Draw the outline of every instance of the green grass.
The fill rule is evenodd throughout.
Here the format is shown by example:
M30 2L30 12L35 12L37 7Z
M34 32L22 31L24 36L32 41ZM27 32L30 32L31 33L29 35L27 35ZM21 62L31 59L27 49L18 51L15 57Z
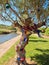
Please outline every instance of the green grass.
M49 39L38 38L38 37L31 35L29 40L29 44L27 45L25 49L26 49L26 57L32 58L30 59L33 60L37 62L38 64L36 65L49 65Z
M31 35L29 39L29 44L25 47L26 51L26 57L31 58L31 60L33 60L37 62L38 64L36 65L49 65L49 39L41 38L39 38L35 36ZM3 63L7 62L9 59L15 56L15 46L19 41L17 43L10 48L7 52L8 53L4 53L6 54L1 58L0 59L0 65L3 65Z
M45 32L45 35L49 36L49 28L47 28Z
M7 61L15 56L15 47L18 42L18 41L6 52L0 59L0 65L2 65L7 62L9 62Z

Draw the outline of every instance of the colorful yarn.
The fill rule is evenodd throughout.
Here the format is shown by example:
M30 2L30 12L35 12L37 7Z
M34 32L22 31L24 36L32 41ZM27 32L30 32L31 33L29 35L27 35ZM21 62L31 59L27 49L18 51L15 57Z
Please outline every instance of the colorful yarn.
M10 4L6 3L6 7L7 9L10 8Z
M21 58L19 57L17 59L19 62Z
M21 60L20 58L21 62L25 61L25 58L21 58Z
M22 58L18 57L17 60L22 62L26 59L24 58Z
M25 48L21 48L20 51L23 51L24 49Z
M24 42L28 41L27 40L26 36L24 39Z

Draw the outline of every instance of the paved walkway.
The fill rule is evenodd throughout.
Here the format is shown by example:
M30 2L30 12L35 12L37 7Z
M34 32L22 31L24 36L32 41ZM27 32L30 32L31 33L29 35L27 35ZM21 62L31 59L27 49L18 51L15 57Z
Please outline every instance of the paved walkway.
M13 46L11 45L14 45L19 38L20 40L21 35L18 36L13 38L8 41L4 42L5 43L0 44L0 57L2 57L4 53L6 53L9 48Z

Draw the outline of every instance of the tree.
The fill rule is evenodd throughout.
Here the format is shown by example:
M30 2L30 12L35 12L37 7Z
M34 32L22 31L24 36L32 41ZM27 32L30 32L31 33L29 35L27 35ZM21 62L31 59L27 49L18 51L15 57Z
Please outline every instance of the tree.
M30 14L33 14L32 16L33 18L33 15L36 15L38 20L38 21L42 21L40 20L42 17L43 15L43 19L46 19L49 14L48 10L49 11L48 7L47 9L44 9L43 7L46 0L42 0L44 1L40 0L35 1L37 0L33 1L35 0L9 0L8 1L11 5L11 1L13 2L13 5L10 7L14 6L18 9L19 9L18 15L19 13L23 19L23 16L21 15L25 14L28 15L29 18ZM0 1L0 3L4 4L5 6L5 4L7 1L7 0L4 0ZM28 10L30 10L30 13L29 15ZM23 9L23 13L22 11Z
M20 60L22 64L24 63L26 65L25 58L25 48L24 50L25 47L28 43L29 37L32 33L33 31L35 33L36 32L39 36L40 37L39 31L40 32L38 29L40 27L44 25L46 25L47 18L49 14L48 10L49 11L48 7L47 9L43 9L45 8L43 7L46 0L41 1L43 0L3 0L0 2L2 6L0 7L4 6L2 7L4 8L0 9L1 10L1 16L6 20L10 20L10 22L12 22L14 27L17 27L21 30L22 34L20 41L21 42L17 45L16 49L17 55L17 59L18 65L20 65ZM38 24L34 23L34 16L37 17L38 23L36 23ZM16 17L14 21L14 19L11 15L13 14L14 16L15 17ZM5 15L2 14L3 12ZM8 13L8 11L9 11L9 12ZM32 21L32 19L33 19L33 20Z

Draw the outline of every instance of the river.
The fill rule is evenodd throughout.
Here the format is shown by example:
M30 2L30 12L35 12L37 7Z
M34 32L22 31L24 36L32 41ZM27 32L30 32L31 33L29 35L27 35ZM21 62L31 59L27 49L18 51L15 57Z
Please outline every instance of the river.
M17 36L19 34L13 33L9 33L11 34L6 34L0 35L0 44L7 41L8 40L9 40Z

